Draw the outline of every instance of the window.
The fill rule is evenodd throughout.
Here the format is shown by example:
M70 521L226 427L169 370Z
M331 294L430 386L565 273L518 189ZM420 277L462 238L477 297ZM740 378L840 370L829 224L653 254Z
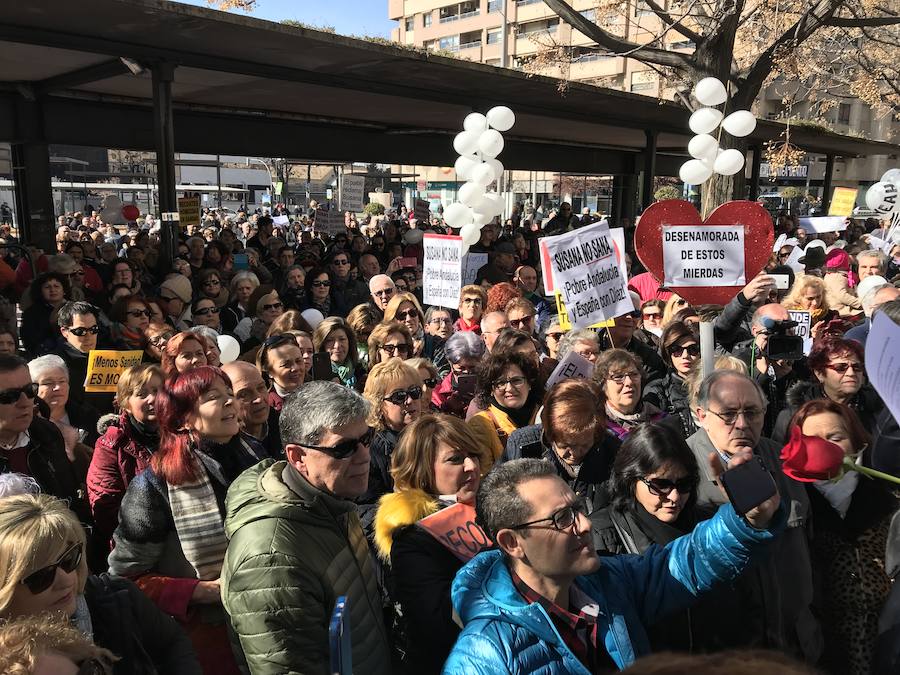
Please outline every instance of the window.
M502 39L502 29L498 29L494 30L487 30L486 40L487 44L499 44Z
M459 40L459 35L458 35L444 37L439 39L438 45L441 50L456 51L458 50L460 45Z
M427 12L423 14L423 26L426 27L430 27L432 24L432 14L431 12Z
M558 17L535 21L517 25L517 33L521 36L544 32L554 32L557 28L560 21Z
M850 124L851 106L849 103L840 103L838 111L838 123L845 124Z
M656 87L656 83L655 76L652 71L638 71L631 74L630 92L638 92L651 90Z
M464 33L459 36L459 48L462 49L480 47L482 43L482 35L481 31L473 31L471 32Z
M596 22L597 14L597 9L589 9L579 12L583 17L589 21Z
M489 0L487 9L488 13L497 12L501 11L503 7L503 0Z
M478 6L480 0L468 0L468 1L455 4L440 8L439 12L440 16L439 23L446 23L478 15L479 11Z
M405 32L412 32L414 29L414 16L410 16L405 19Z
M536 4L543 1L541 0L516 0L516 5L519 6L524 6L534 4Z

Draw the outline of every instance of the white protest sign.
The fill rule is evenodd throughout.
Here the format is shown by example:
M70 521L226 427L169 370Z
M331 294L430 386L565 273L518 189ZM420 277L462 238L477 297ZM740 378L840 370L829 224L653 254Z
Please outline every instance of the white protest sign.
M796 321L798 325L792 329L793 335L803 338L803 344L804 354L808 354L811 349L813 340L811 334L811 315L810 311L790 310L788 312L790 321Z
M333 235L341 233L346 233L346 228L344 218L344 214L342 211L317 209L315 213L315 221L314 225L317 232Z
M448 235L425 234L423 239L424 247L423 280L423 299L426 304L444 307L458 307L462 282L462 238L458 236Z
M488 263L489 253L478 253L468 252L463 259L462 286L474 284L479 269Z
M548 392L557 382L567 379L574 378L589 379L593 376L594 365L584 357L572 350L570 350L564 359L559 363L546 381L545 388Z
M356 213L363 211L363 207L365 180L365 176L359 175L344 175L341 182L341 192L340 209L343 211L350 211Z
M886 255L890 255L892 250L896 244L892 242L870 235L868 237L868 245L873 249L883 251Z
M289 217L285 215L282 215L273 217L273 225L285 225L289 224Z
M620 269L609 228L601 222L566 234L542 238L546 257L545 264L552 268L553 289L560 293L567 309L572 326L584 327L634 311L634 307L627 289L627 279Z
M663 235L664 285L668 287L680 287L745 286L744 245L744 227L739 225L704 226L690 225L663 225Z
M900 420L900 327L882 312L875 312L866 342L865 357L865 369L871 383L895 418Z
M799 219L799 225L809 233L815 233L838 232L846 229L846 218L842 216L821 216L817 217L805 217Z

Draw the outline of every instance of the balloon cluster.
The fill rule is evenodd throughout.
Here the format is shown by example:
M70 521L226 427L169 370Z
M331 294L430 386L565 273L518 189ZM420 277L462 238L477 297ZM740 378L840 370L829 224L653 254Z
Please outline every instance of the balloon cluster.
M881 177L881 181L874 184L869 188L866 194L866 203L868 207L883 216L889 216L900 213L900 168L894 168L889 170Z
M122 224L135 221L140 217L140 210L133 204L123 205L119 197L113 195L109 195L104 198L103 208L100 214L101 220L107 224Z
M698 185L709 179L714 173L726 176L734 175L743 168L745 160L744 153L736 149L722 150L719 146L719 139L712 134L721 126L723 130L735 137L744 137L752 133L756 125L756 119L750 111L744 110L735 111L725 117L723 112L716 107L726 102L728 95L725 86L718 78L708 77L699 81L694 88L693 95L703 106L692 114L689 121L689 127L695 135L688 144L688 151L692 158L680 166L679 177L686 184Z
M504 106L497 106L488 111L486 115L474 111L465 118L462 131L454 138L453 146L459 156L455 163L457 177L466 181L458 190L457 200L445 208L443 215L445 223L458 230L463 240L463 255L467 252L469 247L479 241L481 228L503 212L503 201L497 191L486 191L492 183L499 182L504 170L502 163L496 159L505 146L502 133L511 129L515 123L515 116L512 110Z

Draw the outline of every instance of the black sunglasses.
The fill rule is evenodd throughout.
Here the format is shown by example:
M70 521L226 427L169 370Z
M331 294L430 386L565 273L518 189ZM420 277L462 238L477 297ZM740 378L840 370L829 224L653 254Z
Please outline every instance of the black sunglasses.
M437 378L428 378L423 381L426 387L432 389L436 387L441 381Z
M381 399L396 405L402 405L409 399L414 400L419 400L423 393L423 388L419 386L414 386L406 390L398 390L393 392L388 396Z
M661 497L667 497L675 488L681 494L685 494L693 491L697 485L693 478L688 477L673 481L666 479L647 479L642 476L639 480L644 483L653 495Z
M60 559L55 563L47 566L36 571L24 578L21 583L28 587L31 593L35 595L42 593L52 586L55 579L57 569L60 568L67 573L70 573L77 569L81 561L83 552L81 543L77 543L64 552Z
M136 318L143 316L145 316L148 318L152 316L152 312L146 308L141 310L129 310L125 313L129 316Z
M204 316L210 314L210 313L215 314L219 314L221 310L217 307L209 307L207 308L198 309L193 312L194 315Z
M317 280L311 282L311 286L316 288L323 287L330 287L332 283L328 280Z
M16 403L23 393L27 398L32 399L36 398L38 391L38 385L35 383L30 383L22 387L0 390L0 404L7 405Z
M81 337L87 334L98 334L100 329L98 324L90 327L68 327L67 330L74 335Z
M418 312L414 309L410 309L405 311L399 311L395 313L395 320L402 321L416 317L418 317Z
M369 427L366 433L358 439L348 439L334 446L321 446L296 443L301 447L320 451L332 457L332 458L341 460L349 457L355 453L360 445L367 447L370 445L374 431L373 427Z
M398 344L382 345L380 348L386 352L391 356L394 356L395 353L407 354L409 349L409 345L405 344Z
M678 357L683 356L686 351L689 356L695 357L700 355L701 350L699 344L693 344L689 345L676 345L672 347L671 352L672 356L676 356Z
M271 304L266 304L262 306L263 310L266 310L279 309L283 307L283 303L279 301Z

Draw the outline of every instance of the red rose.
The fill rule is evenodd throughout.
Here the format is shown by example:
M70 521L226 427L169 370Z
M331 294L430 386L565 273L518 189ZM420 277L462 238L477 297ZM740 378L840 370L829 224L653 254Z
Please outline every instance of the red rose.
M791 431L790 441L781 451L782 468L784 473L795 480L802 482L812 482L832 479L840 475L843 467L844 455L843 449L834 443L820 437L803 435L798 426L794 426Z

